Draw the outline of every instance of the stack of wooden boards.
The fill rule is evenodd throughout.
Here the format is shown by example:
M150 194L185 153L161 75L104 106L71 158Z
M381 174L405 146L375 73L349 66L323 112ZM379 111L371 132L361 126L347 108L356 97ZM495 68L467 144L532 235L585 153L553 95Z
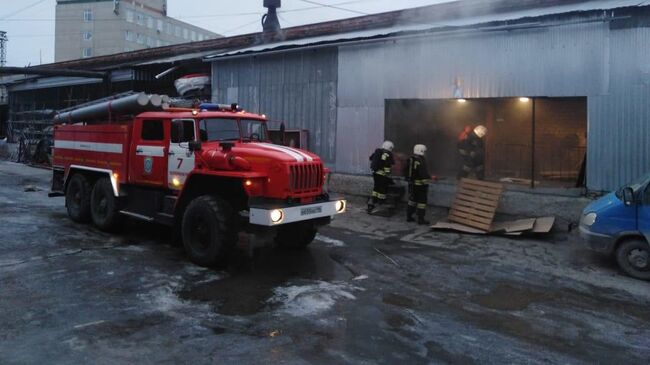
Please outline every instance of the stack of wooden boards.
M520 235L524 233L547 233L551 231L555 218L551 217L536 218L502 222L493 222L504 188L501 184L469 179L462 179L460 183L448 217L448 222L439 222L433 225L432 229L439 229L454 230L467 233L482 234L493 234Z

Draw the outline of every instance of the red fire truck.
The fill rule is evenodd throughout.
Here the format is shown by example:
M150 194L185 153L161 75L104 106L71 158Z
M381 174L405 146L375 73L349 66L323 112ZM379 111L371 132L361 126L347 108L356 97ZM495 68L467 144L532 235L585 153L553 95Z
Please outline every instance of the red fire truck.
M318 226L328 224L333 216L346 211L346 200L330 198L324 187L328 171L318 156L306 151L269 143L265 116L246 112L234 105L203 104L195 109L161 107L161 98L155 95L137 94L80 108L55 117L52 196L64 196L69 217L78 222L91 222L101 230L111 231L119 227L125 216L171 226L179 233L190 260L201 265L212 265L234 246L242 232L274 238L278 245L305 247L314 239Z

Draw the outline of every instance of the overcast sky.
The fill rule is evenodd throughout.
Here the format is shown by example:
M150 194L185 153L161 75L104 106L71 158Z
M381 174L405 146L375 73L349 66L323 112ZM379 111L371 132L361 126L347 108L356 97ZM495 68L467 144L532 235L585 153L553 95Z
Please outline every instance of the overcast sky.
M0 0L0 30L6 31L9 39L7 47L7 66L17 66L34 65L53 62L54 56L54 21L56 0ZM261 31L260 20L266 9L262 7L263 0L168 0L168 15L217 33L229 36ZM450 1L450 0L291 0L283 0L279 15L282 26L287 27L357 16ZM328 7L317 4L324 4L332 7Z

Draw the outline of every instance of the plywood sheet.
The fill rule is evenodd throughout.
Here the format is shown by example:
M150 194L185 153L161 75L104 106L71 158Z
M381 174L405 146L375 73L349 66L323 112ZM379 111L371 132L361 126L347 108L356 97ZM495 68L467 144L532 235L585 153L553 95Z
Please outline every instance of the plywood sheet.
M555 221L555 217L543 217L541 218L537 218L534 226L532 230L533 233L549 233L552 229Z
M465 233L478 234L487 234L488 232L481 230L469 227L461 224L450 222L437 222L431 226L432 229L436 229L451 230L457 231Z
M497 222L493 223L492 228L492 232L500 231L504 231L508 233L529 231L533 229L537 220L533 218L534 219L524 219L512 221L502 222Z

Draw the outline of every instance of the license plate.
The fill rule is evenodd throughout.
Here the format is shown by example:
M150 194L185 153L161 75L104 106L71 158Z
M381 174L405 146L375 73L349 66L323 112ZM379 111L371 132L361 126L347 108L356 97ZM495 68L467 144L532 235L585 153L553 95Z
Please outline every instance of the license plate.
M320 206L316 206L318 207L310 207L302 208L301 211L301 216L310 215L315 214L322 213L322 207Z

